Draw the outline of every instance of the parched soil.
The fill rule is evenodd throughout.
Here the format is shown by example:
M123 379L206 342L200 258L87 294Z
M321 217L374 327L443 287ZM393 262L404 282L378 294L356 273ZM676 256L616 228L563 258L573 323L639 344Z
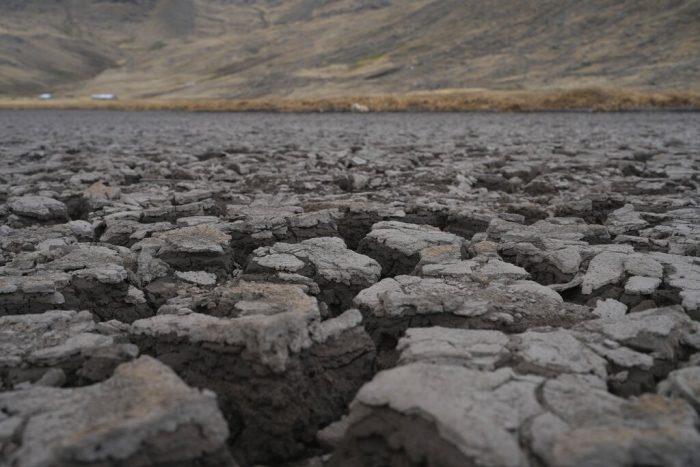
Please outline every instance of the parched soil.
M255 465L320 466L692 466L700 464L700 122L698 113L368 114L309 114L82 111L1 111L0 126L0 463L15 466L251 466Z

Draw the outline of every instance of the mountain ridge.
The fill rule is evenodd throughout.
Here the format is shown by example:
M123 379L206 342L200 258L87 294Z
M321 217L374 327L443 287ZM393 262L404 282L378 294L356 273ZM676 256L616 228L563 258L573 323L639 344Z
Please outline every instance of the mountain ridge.
M0 2L0 96L16 97L51 91L62 97L82 97L99 92L110 92L126 98L191 98L246 99L271 97L300 98L463 89L530 90L600 87L604 88L700 91L700 2L696 0L626 1L604 0L581 2L570 0L495 0L487 2L472 0L88 0L7 0Z

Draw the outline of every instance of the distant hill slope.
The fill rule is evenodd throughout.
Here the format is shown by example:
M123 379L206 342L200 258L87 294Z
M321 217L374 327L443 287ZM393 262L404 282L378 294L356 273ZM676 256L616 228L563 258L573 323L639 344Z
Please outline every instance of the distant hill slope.
M301 97L466 88L527 89L582 87L605 87L700 90L700 0L178 0L0 0L0 95L8 97L51 91L63 96L82 96L101 91L134 98L169 97L249 98L275 96Z

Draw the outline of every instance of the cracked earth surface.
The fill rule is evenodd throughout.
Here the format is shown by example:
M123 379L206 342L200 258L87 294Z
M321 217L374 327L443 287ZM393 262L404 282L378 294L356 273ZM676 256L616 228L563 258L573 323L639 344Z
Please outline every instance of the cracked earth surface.
M696 466L700 460L700 113L420 114L315 115L76 112L0 112L0 464L11 466L466 466Z

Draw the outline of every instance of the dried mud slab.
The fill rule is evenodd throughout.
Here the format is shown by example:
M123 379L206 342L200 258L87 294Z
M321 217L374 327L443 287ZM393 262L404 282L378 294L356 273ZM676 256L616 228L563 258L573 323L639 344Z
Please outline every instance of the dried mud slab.
M466 240L454 234L443 232L436 228L424 225L410 224L394 221L374 223L370 232L359 244L358 251L376 259L382 266L382 276L392 276L402 274L407 274L413 271L418 262L421 250L434 246L445 245L455 245L466 250Z
M305 283L318 290L319 298L330 308L336 312L350 308L356 294L379 280L381 269L379 264L371 258L348 249L342 239L333 237L322 237L302 241L296 244L278 243L270 247L262 247L254 251L250 258L243 277L249 280L259 278L266 281L295 282Z
M101 466L105 465L130 466L173 465L236 466L226 447L228 432L226 424L217 406L215 393L189 388L166 366L149 357L142 357L134 361L119 366L112 377L100 383L87 387L66 389L35 387L0 394L3 457L12 465L33 466Z
M27 195L19 197L11 198L7 200L7 207L10 213L7 219L8 226L22 226L34 224L47 224L61 222L65 222L68 218L68 209L64 203L55 199L44 196L38 196Z
M184 271L206 271L225 275L232 267L232 256L229 245L231 238L223 229L219 229L216 225L200 224L201 225L188 226L162 232L158 232L153 235L154 239L162 241L162 244L154 256L176 269Z
M508 368L491 371L479 371L451 365L423 363L413 363L379 373L373 380L362 388L351 405L350 414L326 441L337 442L330 465L443 465L517 466L526 465L569 466L602 465L624 466L647 462L650 457L661 465L693 465L700 457L700 435L695 428L699 416L686 401L650 394L628 400L612 395L602 388L580 384L577 380L551 379L528 375L518 375Z
M365 326L385 358L390 362L398 339L407 328L438 326L454 328L496 330L507 332L521 332L531 327L542 326L571 326L581 321L592 318L587 308L571 304L566 304L557 293L532 281L520 280L501 280L486 284L468 279L440 278L424 278L413 276L398 276L385 279L358 294L354 301L365 317Z
M18 255L4 267L6 275L0 276L0 315L36 313L54 309L87 309L103 320L117 319L124 322L128 322L154 314L145 299L143 292L132 284L129 276L127 252L110 247L84 244L78 244L65 247L51 248Z
M128 342L118 323L106 323L102 325L95 323L93 315L86 311L78 312L70 310L56 310L38 314L8 316L0 317L0 347L2 354L0 361L0 379L4 390L31 383L48 386L75 386L101 381L109 377L116 366L138 356L138 348Z
M211 290L172 300L160 311L164 312L169 309L184 307L203 314L220 317L233 318L254 315L273 315L285 312L292 312L305 316L315 317L320 308L317 299L310 294L309 288L303 285L260 282L249 282L241 280L219 285Z
M362 384L372 376L374 361L374 345L362 326L362 315L356 310L349 310L337 317L321 322L318 307L313 298L302 299L299 286L268 284L261 288L248 283L227 296L227 300L236 300L232 295L238 293L239 316L219 317L179 310L176 314L163 314L133 323L129 334L142 352L156 357L171 367L190 385L211 389L217 393L231 432L230 445L235 455L246 465L263 462L276 462L297 456L313 448L316 430L337 418ZM289 306L281 307L281 300L286 299ZM296 302L295 310L289 307Z
M587 321L569 329L545 327L516 334L508 334L498 331L436 327L409 328L398 344L398 365L420 361L461 366L472 369L491 370L507 367L520 374L531 374L553 378L564 375L572 380L609 390L619 395L628 396L654 391L657 382L667 377L671 371L700 349L700 326L676 308L660 308L620 317Z
M685 400L694 407L696 411L700 411L700 367L692 366L672 371L664 381L660 382L657 388L657 393L671 397L681 398Z
M337 223L340 217L339 211L331 209L305 213L302 207L297 205L285 206L272 206L262 203L258 205L227 205L226 217L231 223L232 247L239 263L244 264L248 255L254 250L259 247L272 245L278 242L300 241L313 238L339 236Z

